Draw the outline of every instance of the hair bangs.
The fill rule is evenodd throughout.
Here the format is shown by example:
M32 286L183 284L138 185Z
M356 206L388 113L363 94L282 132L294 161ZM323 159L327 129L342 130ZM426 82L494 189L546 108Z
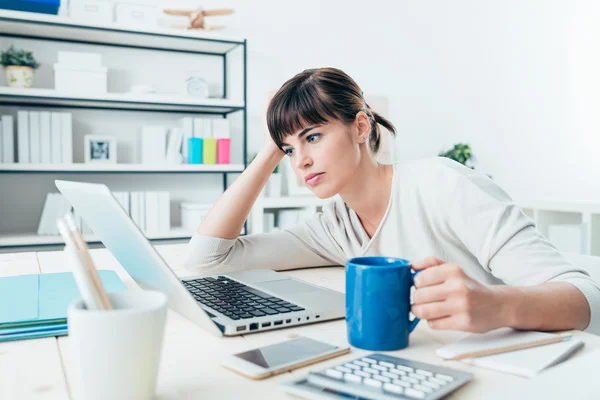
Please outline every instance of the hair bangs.
M269 131L277 146L282 149L285 137L294 135L297 132L310 126L317 125L321 125L330 122L339 118L328 105L330 101L324 93L318 90L318 88L310 84L310 79L300 83L299 87L279 91L274 97L269 108L267 122Z

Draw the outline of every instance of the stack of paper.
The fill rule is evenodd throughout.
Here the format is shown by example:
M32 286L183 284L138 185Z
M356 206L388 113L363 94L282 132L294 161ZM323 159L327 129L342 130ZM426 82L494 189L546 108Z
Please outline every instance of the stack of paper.
M463 358L461 361L469 364L525 377L532 377L544 370L563 361L583 346L583 342L567 334L561 342L548 344L479 357ZM523 345L558 336L557 334L533 331L520 331L507 328L502 328L482 334L473 334L457 342L449 344L437 350L437 355L447 360L465 354L510 346Z
M0 342L11 340L63 335L67 335L67 312L69 304L80 298L72 272L62 273L23 275L0 278ZM114 271L103 270L98 272L106 292L114 292L125 291L126 287Z

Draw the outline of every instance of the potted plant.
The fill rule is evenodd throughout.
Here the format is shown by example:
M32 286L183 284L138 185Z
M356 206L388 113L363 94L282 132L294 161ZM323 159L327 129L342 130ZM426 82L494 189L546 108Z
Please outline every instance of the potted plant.
M9 49L0 53L0 64L4 67L6 74L6 82L9 87L24 88L31 88L33 84L33 71L39 67L39 63L35 59L31 53L21 49L16 49L11 45Z
M451 149L441 152L438 156L450 158L474 170L474 166L472 166L473 157L471 147L467 144L459 143L454 145Z

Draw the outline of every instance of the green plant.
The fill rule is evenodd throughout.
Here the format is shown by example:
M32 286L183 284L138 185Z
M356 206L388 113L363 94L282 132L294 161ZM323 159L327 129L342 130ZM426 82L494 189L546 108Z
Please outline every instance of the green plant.
M3 67L14 66L24 66L29 67L35 69L39 67L39 63L36 61L31 52L28 52L22 49L15 49L12 44L9 49L0 53L0 63Z
M453 146L450 150L444 151L439 154L439 156L449 158L458 162L473 169L473 166L469 165L469 161L471 161L473 157L471 148L468 144L458 143Z

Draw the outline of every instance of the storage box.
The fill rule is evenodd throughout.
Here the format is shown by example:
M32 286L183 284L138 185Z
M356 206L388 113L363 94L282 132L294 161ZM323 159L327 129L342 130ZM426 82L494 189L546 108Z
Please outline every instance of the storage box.
M50 14L58 14L60 4L60 0L2 0L0 3L0 9L6 9L20 11L32 12Z
M114 5L112 0L71 0L69 7L69 17L79 21L97 24L112 23L114 20Z
M58 65L64 65L74 67L86 67L95 68L102 67L102 56L100 53L84 52L58 51Z
M158 7L146 5L125 3L115 3L115 22L120 24L134 26L138 26L146 28L151 28L158 25L158 18L160 14Z
M66 65L54 64L55 90L62 92L73 92L85 94L102 94L107 92L107 67L87 68Z
M181 216L182 228L191 231L195 231L213 206L212 204L192 203L180 203Z

